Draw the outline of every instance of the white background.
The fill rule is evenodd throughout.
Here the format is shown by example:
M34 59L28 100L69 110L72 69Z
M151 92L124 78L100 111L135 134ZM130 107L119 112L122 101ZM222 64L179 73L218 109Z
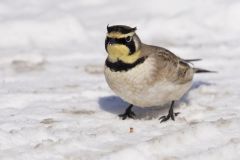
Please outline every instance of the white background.
M143 160L147 159L152 160L238 160L240 156L240 90L240 74L239 70L240 60L240 0L162 0L134 1L124 0L118 1L106 0L0 0L0 160L75 160L112 159L126 160L130 159ZM128 104L116 97L106 84L102 71L106 55L104 48L104 42L107 24L123 24L138 28L137 32L143 42L167 48L182 58L202 58L202 62L197 62L194 66L218 71L218 74L200 74L195 76L193 86L189 92L177 103L176 111L182 112L174 121L159 124L158 117L167 114L169 104L162 108L155 108L143 109L135 107L134 110L138 116L136 120L127 120L123 121L116 116L123 112ZM133 132L129 133L129 127L133 127Z

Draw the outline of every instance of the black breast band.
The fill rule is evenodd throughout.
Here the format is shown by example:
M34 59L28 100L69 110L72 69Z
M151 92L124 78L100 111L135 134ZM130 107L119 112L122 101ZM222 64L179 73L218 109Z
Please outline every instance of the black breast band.
M139 58L136 62L130 64L126 63L122 62L124 61L119 60L116 62L110 62L107 58L105 62L105 63L107 67L109 67L111 70L116 72L118 71L122 72L120 71L129 71L127 70L131 69L136 66L144 62L147 57L143 57Z

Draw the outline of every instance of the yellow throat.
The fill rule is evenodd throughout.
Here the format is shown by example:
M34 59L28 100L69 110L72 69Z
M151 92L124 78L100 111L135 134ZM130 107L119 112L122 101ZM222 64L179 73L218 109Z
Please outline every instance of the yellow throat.
M141 51L139 50L134 53L130 55L129 56L129 52L130 52L128 47L124 45L118 44L114 44L112 45L108 45L107 47L108 55L108 59L112 62L116 62L117 60L121 60L122 62L129 63L134 63L140 56Z

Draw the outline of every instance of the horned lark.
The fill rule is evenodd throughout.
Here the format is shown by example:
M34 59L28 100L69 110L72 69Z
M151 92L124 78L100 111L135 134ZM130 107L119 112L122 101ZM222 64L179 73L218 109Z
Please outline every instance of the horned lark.
M173 111L175 101L180 99L189 89L191 86L194 73L211 72L207 70L192 67L189 63L192 61L200 60L198 59L182 59L165 48L149 45L142 43L140 39L135 32L137 27L133 28L128 26L120 25L115 25L113 26L107 26L107 35L105 41L105 48L108 54L108 56L105 62L105 68L104 72L107 83L114 92L124 100L130 104L124 114L119 115L123 120L127 118L135 118L135 113L131 110L134 105L140 107L161 106L171 101L171 104L168 115L160 117L161 122L167 121L171 118L173 121L178 114Z

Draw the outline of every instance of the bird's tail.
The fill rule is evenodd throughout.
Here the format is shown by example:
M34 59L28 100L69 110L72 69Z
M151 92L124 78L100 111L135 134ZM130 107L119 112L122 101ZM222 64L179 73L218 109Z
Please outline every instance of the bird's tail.
M200 61L203 59L183 59L183 61L187 62Z
M212 71L204 69L198 68L192 68L194 69L194 73L218 73L216 71ZM183 62L185 62L189 63L197 61L201 61L203 59L196 58L198 59L182 59Z
M199 68L192 68L194 69L194 73L218 73L216 71L212 71Z

